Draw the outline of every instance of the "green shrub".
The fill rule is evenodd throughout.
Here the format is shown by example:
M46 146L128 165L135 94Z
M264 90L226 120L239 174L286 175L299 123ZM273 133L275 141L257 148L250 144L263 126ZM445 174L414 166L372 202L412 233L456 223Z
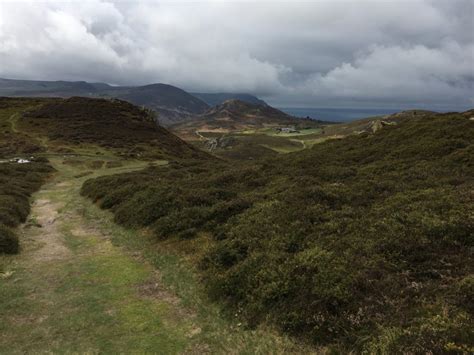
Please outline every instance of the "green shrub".
M6 226L2 224L0 224L0 253L13 254L18 253L19 249L19 244L17 236L15 234L11 229Z
M52 172L52 168L42 159L38 158L27 164L5 163L0 164L0 224L1 228L0 253L14 253L18 251L18 240L10 228L16 227L20 224L25 222L30 211L30 195L39 188L46 178Z
M458 306L465 309L472 315L474 315L474 274L469 274L463 278L457 283L456 288L456 299Z

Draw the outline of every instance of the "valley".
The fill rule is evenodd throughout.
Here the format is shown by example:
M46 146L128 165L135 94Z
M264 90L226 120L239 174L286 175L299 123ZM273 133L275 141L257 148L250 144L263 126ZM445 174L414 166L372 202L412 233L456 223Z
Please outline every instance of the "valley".
M170 126L170 130L184 140L206 151L210 151L219 157L243 160L253 159L301 150L317 142L325 140L321 135L327 125L331 125L333 123L291 117L285 113L267 105L263 105L245 102L238 100L227 100L191 121Z

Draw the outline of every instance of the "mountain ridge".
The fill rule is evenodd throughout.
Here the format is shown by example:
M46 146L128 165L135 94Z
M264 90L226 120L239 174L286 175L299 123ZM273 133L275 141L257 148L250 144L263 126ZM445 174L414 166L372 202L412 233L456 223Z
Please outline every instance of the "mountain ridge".
M191 120L194 116L205 112L209 107L206 103L182 89L171 85L158 83L141 86L112 86L106 83L97 82L95 83L90 83L83 81L47 81L21 80L0 78L0 96L13 97L59 97L66 98L76 96L102 98L116 98L125 100L137 105L141 105L154 110L159 114L158 120L164 126L181 121Z
M252 104L258 104L264 106L268 105L266 102L253 95L245 93L230 93L226 92L220 93L202 93L192 92L191 94L205 102L210 106L216 106L221 104L226 101L231 99L235 99Z
M191 121L212 107L220 104L229 99L238 99L245 102L267 106L266 102L252 95L244 93L191 93L172 85L161 83L156 83L138 86L113 86L109 84L100 82L74 81L67 81L61 80L57 81L23 80L0 78L0 96L17 97L60 97L65 98L75 96L123 99L137 105L141 105L154 110L159 114L158 121L165 126L187 121Z

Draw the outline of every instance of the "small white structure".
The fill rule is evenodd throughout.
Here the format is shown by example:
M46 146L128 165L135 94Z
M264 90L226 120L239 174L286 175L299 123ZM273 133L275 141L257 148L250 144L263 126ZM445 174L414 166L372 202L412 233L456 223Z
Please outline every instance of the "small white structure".
M12 158L14 159L4 160L0 160L0 163L15 163L22 164L29 163L32 161L24 158ZM29 158L32 159L33 159L33 157Z
M281 127L277 128L277 131L281 133L297 133L299 132L294 126L291 126L287 127Z

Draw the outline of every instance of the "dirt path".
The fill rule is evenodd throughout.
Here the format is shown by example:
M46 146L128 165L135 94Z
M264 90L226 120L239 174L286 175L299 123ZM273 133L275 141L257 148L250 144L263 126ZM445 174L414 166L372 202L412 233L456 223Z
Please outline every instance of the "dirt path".
M301 144L302 145L302 149L306 149L307 148L306 144L304 140L294 139L292 139L290 140Z
M14 133L18 133L19 132L16 126L17 120L20 114L16 113L10 116L8 120L10 123L11 128Z
M79 177L85 168L78 164L67 165L58 157L52 160L58 172L53 181L47 184L36 194L29 221L23 226L21 240L22 254L0 261L0 313L0 353L149 353L171 354L180 353L281 353L291 351L293 345L288 341L264 331L252 331L243 329L237 319L230 320L220 314L220 309L205 300L197 278L176 255L159 253L151 254L152 244L136 232L122 229L113 223L108 213L100 210L79 195L80 186L89 177L142 168L145 164L141 162L131 162L115 170L102 168L85 177Z
M98 353L105 352L117 353L126 348L145 352L163 348L168 353L178 353L193 348L191 336L197 327L193 323L191 313L165 292L165 288L151 266L139 260L111 243L110 237L83 217L79 193L80 184L59 174L54 181L46 185L37 195L33 204L30 221L22 228L22 253L16 260L14 270L6 282L12 282L12 291L17 291L20 297L9 300L18 306L13 308L2 306L2 318L8 326L0 332L0 353L19 352L66 352L73 351ZM21 334L29 336L12 343L15 338L22 338Z
M59 230L57 221L59 213L58 212L58 205L54 205L49 199L39 199L32 205L32 213L36 218L36 225L26 227L29 228L41 228L41 232L36 234L34 238L31 239L29 244L39 246L25 255L37 263L41 263L51 261L62 260L70 256L70 251L64 244Z
M200 133L200 132L196 130L195 133L200 139L201 140L206 141L209 139L205 137Z

